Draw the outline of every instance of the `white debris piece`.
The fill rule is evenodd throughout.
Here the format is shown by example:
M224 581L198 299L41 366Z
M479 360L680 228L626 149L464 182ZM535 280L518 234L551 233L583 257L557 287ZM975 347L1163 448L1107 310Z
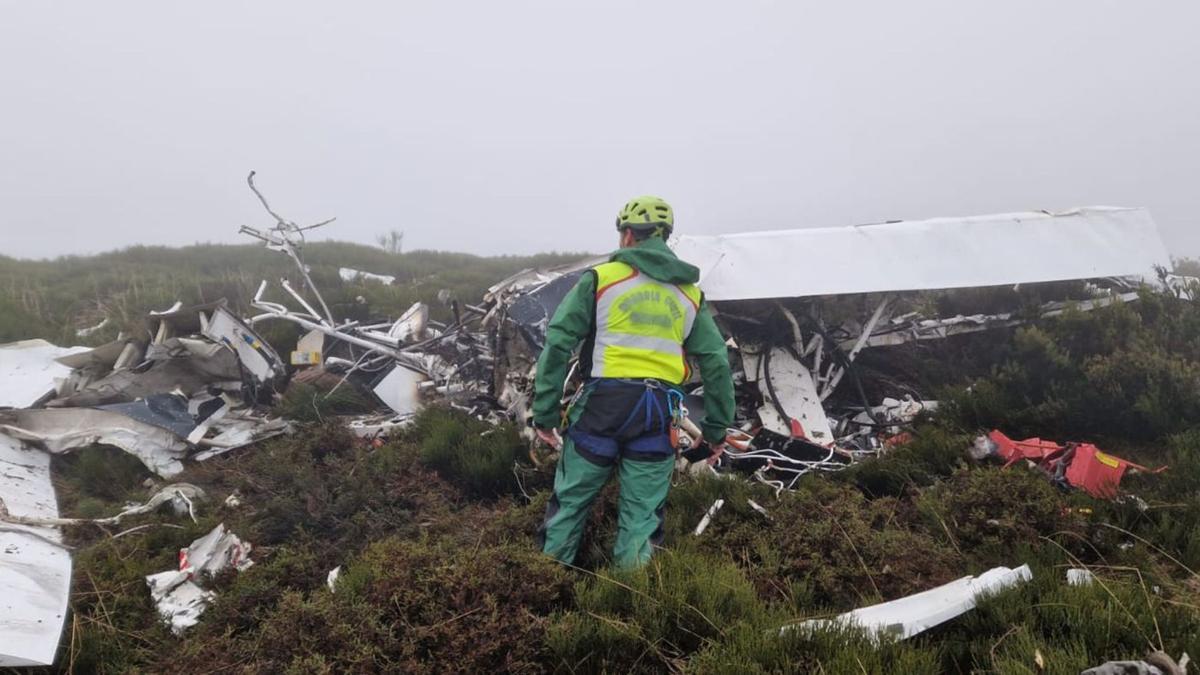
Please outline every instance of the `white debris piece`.
M1053 213L1042 211L969 217L950 217L846 227L827 227L708 236L683 234L670 242L677 256L701 268L700 284L709 301L816 296L910 290L926 290L1129 276L1155 279L1155 266L1170 268L1172 263L1149 212L1142 208L1086 207ZM806 273L795 274L796 266L802 261ZM823 252L799 258L797 252Z
M420 407L419 389L421 382L427 379L421 374L397 364L379 383L372 391L390 408L399 415L407 415L417 412Z
M411 306L400 318L396 320L388 331L387 335L401 342L423 339L429 320L429 306L419 302Z
M67 550L61 544L61 535L58 527L6 524L0 527L0 667L44 666L53 664L65 620L70 592L71 560ZM0 434L0 496L10 516L35 519L53 519L58 517L58 508L50 477L49 455Z
M57 358L67 355L90 351L89 347L59 347L41 339L34 339L0 345L0 381L3 385L0 389L0 407L26 408L33 405L56 389L56 381L70 376L72 369L57 362Z
M757 411L764 428L786 437L803 437L816 444L826 446L835 440L831 425L826 415L811 372L786 349L775 347L770 350L769 357L747 351L742 352L744 368L748 381L759 383L759 390L765 402Z
M75 333L77 337L86 337L99 331L108 326L110 322L109 318L105 317L98 324L88 327L77 329Z
M359 280L374 281L387 285L391 285L395 283L396 277L391 275L382 275L358 270L351 268L341 267L339 270L339 275L343 281L350 282L354 282Z
M193 582L183 572L169 571L145 577L151 589L151 596L162 618L169 622L173 633L180 635L185 629L195 625L203 611L216 596L210 591L206 591Z
M888 602L857 609L830 619L818 619L784 627L784 631L798 629L812 629L830 626L858 626L872 636L887 635L903 640L957 617L973 609L981 596L1001 591L1022 582L1031 580L1032 574L1027 564L1015 569L1004 567L994 568L976 577L968 576L935 588Z
M326 583L330 592L334 592L342 571L342 567L339 565L331 570L327 576Z
M205 337L225 345L236 353L241 363L253 376L260 383L269 381L284 372L280 357L245 323L223 307L217 307L203 332Z
M177 435L166 429L139 421L117 412L90 408L55 408L8 411L3 414L6 423L0 424L0 432L36 445L52 453L61 453L98 443L116 446L137 457L151 470L166 479L183 471L181 459L186 456L189 446Z
M388 437L393 433L409 426L415 416L410 415L370 415L350 420L347 424L349 431L357 437L371 439Z
M904 399L899 399L888 397L882 399L881 405L873 407L871 410L875 418L891 424L908 424L914 421L921 412L936 412L939 403L934 400L917 400L908 395ZM869 424L873 422L872 416L865 411L855 416L854 421L861 424Z
M747 499L749 506L754 510L769 520L771 520L769 513L766 509L751 499Z
M707 528L718 511L724 506L725 499L717 499L708 510L694 530L694 536L702 535Z
M291 364L299 366L317 365L321 364L324 347L324 334L315 330L311 330L297 341L296 348L291 355Z
M173 632L179 635L187 628L196 624L203 611L215 596L212 592L204 590L201 585L205 580L231 567L242 572L254 563L248 557L252 547L226 530L223 523L179 552L179 570L171 570L147 576L146 580L152 597L162 618L170 624Z
M101 518L62 518L55 516L33 516L10 512L6 507L8 501L0 498L0 523L28 526L54 526L86 524L115 525L127 517L154 512L164 504L170 504L177 514L190 514L194 520L194 502L203 500L207 497L201 488L187 483L174 483L161 488L145 502L140 504L132 503L114 516Z
M176 313L180 311L183 307L182 301L178 300L175 303L165 310L153 310L149 312L149 316L162 316Z
M198 444L209 448L192 456L195 461L204 461L250 444L292 432L292 424L285 419L263 417L246 410L234 410L226 414L212 425L212 429L216 431L216 435L200 440Z
M1084 568L1071 568L1066 571L1066 578L1068 585L1075 586L1084 586L1091 585L1095 579L1095 575L1091 570Z

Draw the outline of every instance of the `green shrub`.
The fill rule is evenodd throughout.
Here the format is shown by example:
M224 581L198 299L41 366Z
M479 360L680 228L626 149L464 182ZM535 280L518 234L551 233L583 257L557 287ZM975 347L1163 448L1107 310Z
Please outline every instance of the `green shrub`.
M931 523L930 528L940 528L954 538L954 546L982 566L1012 565L1023 548L1040 546L1039 537L1065 531L1080 533L1085 530L1083 518L1067 510L1067 499L1037 472L1017 466L1004 469L991 467L973 470L963 470L922 494L918 500L918 507Z
M327 391L309 384L293 382L287 389L275 407L275 414L299 422L320 422L335 415L351 415L371 412L376 409L376 404L368 400L351 385L347 383L333 391Z
M558 669L564 672L660 672L680 666L688 657L707 646L720 641L739 626L746 625L765 631L775 620L756 595L753 587L737 567L718 558L681 550L667 550L654 557L646 567L636 570L606 570L587 577L575 587L575 609L557 616L547 636Z
M1017 330L1009 353L1003 357L991 376L976 381L969 393L955 386L944 391L942 414L966 429L999 427L1014 437L1040 435L1082 440L1108 437L1143 441L1156 439L1200 425L1200 343L1200 302L1176 298L1168 293L1144 291L1137 303L1120 303L1092 312L1069 311L1058 318Z
M799 608L826 606L846 609L922 590L962 575L961 560L939 529L931 532L910 504L893 498L869 499L855 488L816 476L801 481L796 491L782 493L778 498L757 496L755 500L769 512L770 520L751 508L742 497L729 500L696 544L705 551L734 561L753 582L761 597ZM708 491L712 483L703 481L697 487ZM685 483L675 494L694 489Z
M409 436L420 440L420 461L468 493L482 497L493 497L518 493L518 485L514 467L518 460L526 456L527 446L512 425L491 426L460 412L438 407L431 407L420 413Z
M1038 672L1034 665L1034 650L1041 650L1049 673L1076 673L1109 660L1139 659L1151 648L1161 648L1175 656L1187 650L1190 654L1200 646L1200 612L1150 588L1156 582L1125 571L1096 569L1101 581L1087 586L1067 586L1062 565L1035 564L1033 580L981 601L978 607L922 640L942 644L944 660L943 670L995 669L1001 672ZM1050 560L1054 555L1046 550L1042 558Z
M52 471L61 508L76 514L80 517L108 517L119 511L125 500L143 501L148 495L142 482L153 475L137 457L115 447L96 445L53 456Z
M845 470L832 475L833 479L851 482L871 497L888 496L901 496L917 488L928 486L940 479L950 475L961 465L972 440L970 434L954 433L933 424L924 424L915 430L912 440L875 458L870 458L849 467Z
M931 673L940 672L938 650L892 640L872 641L858 631L837 627L830 627L813 630L766 630L745 625L733 626L725 639L708 647L688 662L686 671L691 673L739 675L743 673L820 673L856 675L863 673Z

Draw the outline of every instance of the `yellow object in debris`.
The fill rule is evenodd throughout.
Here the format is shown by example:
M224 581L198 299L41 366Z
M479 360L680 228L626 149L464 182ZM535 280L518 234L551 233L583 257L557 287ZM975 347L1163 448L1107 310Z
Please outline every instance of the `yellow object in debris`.
M307 365L319 365L321 362L321 353L314 351L293 351L291 354L291 364L296 366Z

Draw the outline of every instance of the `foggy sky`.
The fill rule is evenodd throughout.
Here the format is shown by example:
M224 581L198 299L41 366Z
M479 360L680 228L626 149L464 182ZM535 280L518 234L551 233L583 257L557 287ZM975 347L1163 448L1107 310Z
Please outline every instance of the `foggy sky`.
M0 254L29 258L95 252L137 244L239 243L238 226L270 223L243 180L250 169L277 211L301 224L338 216L323 236L367 243L391 228L406 232L405 247L493 253L610 249L615 213L629 196L659 193L676 207L677 229L701 234L1094 205L1149 206L1173 254L1200 256L1200 3L1098 0L842 2L551 1L397 2L51 2L0 0Z

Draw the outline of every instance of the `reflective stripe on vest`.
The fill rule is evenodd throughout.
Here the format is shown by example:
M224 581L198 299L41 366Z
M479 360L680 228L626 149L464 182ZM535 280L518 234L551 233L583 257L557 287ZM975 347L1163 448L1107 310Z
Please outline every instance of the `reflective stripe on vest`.
M686 379L687 369L683 344L693 327L701 297L700 290L693 284L676 285L658 281L624 263L610 262L593 268L597 275L596 308L596 333L592 361L591 377L622 378L653 378L678 385Z

